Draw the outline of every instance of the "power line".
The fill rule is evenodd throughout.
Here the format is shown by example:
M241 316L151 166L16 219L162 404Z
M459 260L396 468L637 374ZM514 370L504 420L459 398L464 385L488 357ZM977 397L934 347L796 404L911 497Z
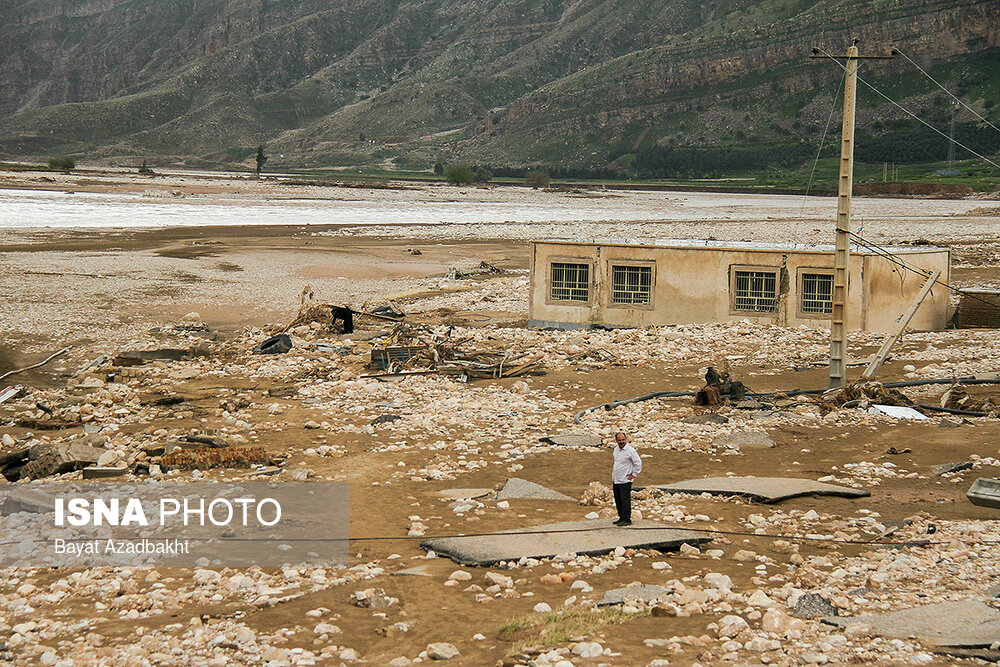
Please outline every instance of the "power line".
M813 164L805 194L808 195L811 188L818 163L823 149L825 145L825 139L828 133L832 120L837 108L836 101L839 95L840 89L846 78L846 71L838 85L833 97L831 109L826 126L824 130L818 150ZM803 208L805 204L803 201Z
M860 75L856 75L858 82L859 80L878 95L908 115L944 138L1000 170L1000 164L997 163L960 142L951 137L947 134L933 126L908 109L886 95L873 85L864 79ZM834 57L822 49L816 49L821 53L828 58L832 60L847 73L847 68Z
M897 47L894 49L896 54L900 55L908 61L930 80L962 106L993 129L1000 132L1000 129L951 92Z
M865 239L859 235L853 232L848 232L858 243L900 267L926 278L930 276L930 272L920 268L910 265L898 255ZM991 307L1000 310L1000 305L994 303L970 293L960 288L955 287L938 279L933 282L967 298L978 301Z

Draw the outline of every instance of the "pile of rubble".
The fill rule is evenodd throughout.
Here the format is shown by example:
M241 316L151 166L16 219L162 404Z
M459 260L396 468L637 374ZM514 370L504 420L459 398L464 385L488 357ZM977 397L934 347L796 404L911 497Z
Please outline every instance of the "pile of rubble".
M407 325L398 325L380 344L372 349L370 368L382 370L386 375L435 372L465 381L488 378L493 379L545 374L541 362L545 355L505 351L468 350L463 347L474 339L471 335L463 338L452 337L453 330L449 329L442 335L426 327L415 328Z

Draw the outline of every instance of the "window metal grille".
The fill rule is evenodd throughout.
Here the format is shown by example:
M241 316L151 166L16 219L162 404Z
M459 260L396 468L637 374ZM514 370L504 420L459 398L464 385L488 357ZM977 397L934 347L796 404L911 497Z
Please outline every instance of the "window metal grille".
M803 273L802 277L801 308L802 313L819 314L832 314L833 275L828 274L821 274Z
M613 286L612 291L612 303L617 304L642 305L650 305L651 299L652 267L648 266L638 266L616 265L612 267Z
M736 270L734 277L734 309L738 311L773 312L777 311L777 294L776 289L777 273L772 271L762 271Z
M590 301L590 268L588 264L565 263L552 262L551 269L550 298L555 301Z

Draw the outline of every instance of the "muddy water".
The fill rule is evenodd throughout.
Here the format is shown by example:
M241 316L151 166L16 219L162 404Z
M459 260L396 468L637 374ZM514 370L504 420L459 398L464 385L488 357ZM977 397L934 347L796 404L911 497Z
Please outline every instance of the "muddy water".
M836 205L833 198L778 195L618 191L613 193L544 193L512 188L480 189L434 188L401 191L353 190L348 194L337 188L325 188L315 193L279 187L256 193L238 191L204 196L165 191L132 193L0 189L0 228L15 229L48 228L117 228L222 225L396 225L604 221L745 221L749 223L784 220L822 221L831 219ZM862 226L865 219L892 220L931 220L963 215L972 208L990 202L951 200L878 199L856 199L855 215Z

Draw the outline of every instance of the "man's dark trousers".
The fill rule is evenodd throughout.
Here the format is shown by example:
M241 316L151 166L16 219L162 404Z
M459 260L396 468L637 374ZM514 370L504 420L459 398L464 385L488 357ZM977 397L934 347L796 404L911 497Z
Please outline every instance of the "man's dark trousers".
M631 521L631 496L632 482L618 484L613 484L613 490L615 503L619 517L619 521Z

